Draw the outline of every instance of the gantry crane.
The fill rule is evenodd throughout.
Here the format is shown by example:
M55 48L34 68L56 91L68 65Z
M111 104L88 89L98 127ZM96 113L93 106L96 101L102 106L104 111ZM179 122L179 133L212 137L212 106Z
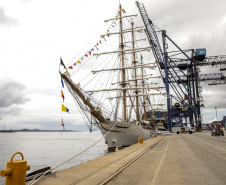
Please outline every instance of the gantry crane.
M220 56L206 57L206 49L195 49L183 50L167 35L165 30L161 30L162 34L162 49L158 39L154 26L152 22L149 18L146 11L143 3L136 1L136 4L138 8L144 23L145 27L145 32L147 36L149 43L152 47L153 54L157 63L164 83L165 83L167 96L167 104L169 127L170 129L173 125L174 121L178 121L179 120L182 124L183 118L187 123L187 118L189 118L190 125L196 125L198 129L201 127L201 123L200 104L203 100L201 94L200 96L201 90L200 81L210 81L209 85L218 84L225 84L225 78L223 74L212 74L200 75L198 67L209 66L221 66L226 64L226 56ZM167 41L171 42L178 51L168 51L168 46ZM226 70L226 67L221 67L221 70Z
M189 76L181 70L179 72L172 67L172 65L175 65L173 61L169 56L169 52L167 52L166 41L167 36L166 31L162 31L163 49L161 48L154 26L152 22L149 18L143 4L136 1L136 4L139 10L145 26L145 32L147 36L149 42L152 47L153 54L157 63L166 87L167 99L167 105L168 115L169 127L172 127L173 120L185 118L185 119L189 118L191 124L193 124L193 117L197 118L197 115L193 116L196 112L196 107L195 100L194 91L190 90L195 88L193 83L189 83L189 86L182 83L175 84L170 82L178 80L182 82L179 75L180 74L184 76ZM186 107L182 108L176 104L173 108L172 103L172 99L174 99L178 102L183 102L186 100ZM185 55L190 62L191 67L193 61L181 49L179 49L183 55ZM192 74L192 79L194 78L194 74ZM190 81L194 83L194 80ZM171 92L169 91L171 87ZM172 40L168 38L170 41ZM175 45L177 48L179 47Z

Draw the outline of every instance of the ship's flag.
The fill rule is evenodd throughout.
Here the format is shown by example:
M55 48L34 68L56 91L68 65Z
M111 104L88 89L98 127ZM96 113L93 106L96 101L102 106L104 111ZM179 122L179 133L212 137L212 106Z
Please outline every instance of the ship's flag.
M74 63L74 66L76 66L76 63Z
M70 69L73 69L73 67L71 66L67 67Z
M63 103L65 98L62 90L61 91L61 95L63 99Z
M67 108L62 104L62 111L67 112L69 113L69 109Z
M98 51L98 48L95 44L95 46Z
M63 117L62 120L62 125L64 131L65 129L63 121Z
M99 43L102 44L101 40L100 39Z
M61 66L62 64L64 68L66 68L61 57L60 56L60 60Z
M78 59L77 63L81 64L81 63Z
M126 13L125 10L126 9L121 9L123 13Z
M91 51L89 51L90 56L91 55Z
M85 54L86 57L89 57L87 56L89 55Z
M61 78L62 87L64 88L64 85L62 77Z
M93 47L91 50L91 51L95 51Z

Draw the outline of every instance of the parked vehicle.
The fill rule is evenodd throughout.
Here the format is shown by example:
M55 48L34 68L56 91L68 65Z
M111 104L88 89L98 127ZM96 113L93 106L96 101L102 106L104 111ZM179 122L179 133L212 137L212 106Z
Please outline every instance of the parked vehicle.
M172 133L175 133L180 134L181 132L181 127L172 127Z
M220 136L220 135L224 136L224 131L220 129L213 129L211 133L212 137L213 135L218 136L216 135Z
M189 130L193 132L191 133L195 133L195 129L192 127L188 128L191 129Z
M172 127L172 132L175 133L179 134L182 133L187 133L191 134L195 132L195 130L191 127L192 128L188 127Z

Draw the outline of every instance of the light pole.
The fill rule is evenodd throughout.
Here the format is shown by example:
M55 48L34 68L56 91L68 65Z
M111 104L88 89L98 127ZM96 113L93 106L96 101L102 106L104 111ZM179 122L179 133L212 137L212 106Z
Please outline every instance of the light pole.
M216 117L217 123L218 125L217 113L217 107L215 107L216 111Z
M203 113L202 115L202 122L204 122Z

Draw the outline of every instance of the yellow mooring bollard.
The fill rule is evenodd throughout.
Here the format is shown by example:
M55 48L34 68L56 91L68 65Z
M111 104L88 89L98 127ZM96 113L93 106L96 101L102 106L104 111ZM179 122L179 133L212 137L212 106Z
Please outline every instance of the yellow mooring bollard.
M2 170L0 174L1 174L2 177L5 177L6 175L5 184L6 185L25 185L26 183L26 171L30 169L30 165L27 165L27 161L23 159L25 158L21 152L16 152L12 157L10 161L7 161L7 169ZM13 159L16 154L20 154L22 156L22 160L14 160L13 162Z
M143 137L138 137L138 143L143 143Z

